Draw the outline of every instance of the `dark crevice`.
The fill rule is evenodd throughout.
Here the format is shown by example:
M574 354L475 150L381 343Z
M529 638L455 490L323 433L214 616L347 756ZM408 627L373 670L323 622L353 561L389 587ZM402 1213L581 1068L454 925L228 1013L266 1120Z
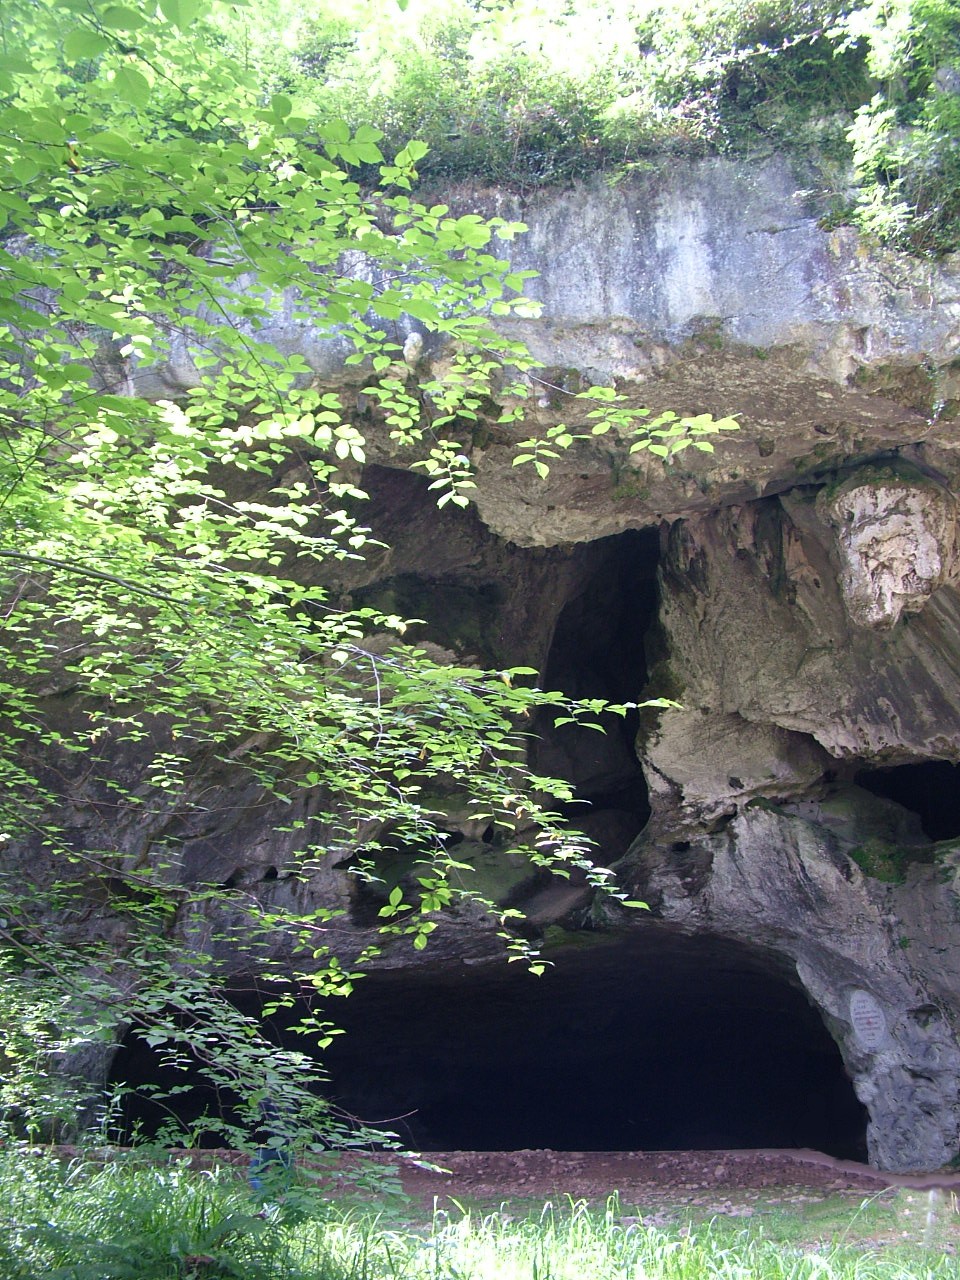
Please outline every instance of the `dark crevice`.
M918 816L924 834L932 841L960 838L960 765L944 760L934 760L886 768L862 770L856 774L854 781L860 787L881 798L893 801Z
M659 555L659 535L655 529L628 532L598 543L598 567L582 590L559 613L542 679L543 686L579 698L600 698L619 703L639 701L648 678L643 641L656 614L658 599L656 573ZM610 715L603 717L604 734L574 724L554 728L548 715L541 717L538 730L542 738L533 751L535 765L541 773L562 777L574 784L576 798L594 814L611 810L631 817L634 836L642 829L650 815L647 786L634 749L640 715L632 709L625 717ZM567 807L567 817L578 818L582 812L576 804Z
M493 583L469 584L442 578L432 579L420 574L406 573L354 591L354 603L360 607L371 607L406 618L415 618L423 621L431 641L457 653L471 655L482 664L499 665L506 661L499 635L498 622L503 606L503 589Z
M561 806L562 815L573 822L591 812L612 810L637 814L649 812L648 790L642 773L638 769L637 774L615 788L607 791L585 792L572 801Z

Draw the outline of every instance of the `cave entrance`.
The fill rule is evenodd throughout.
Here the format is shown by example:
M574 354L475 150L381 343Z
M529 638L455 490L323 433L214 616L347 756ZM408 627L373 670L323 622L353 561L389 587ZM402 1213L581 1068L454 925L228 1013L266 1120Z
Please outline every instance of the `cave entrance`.
M918 816L923 833L932 841L960 838L960 765L944 760L932 760L878 769L862 770L855 775L855 784L879 797L892 801Z
M555 963L540 979L511 964L434 963L417 969L372 972L327 1012L345 1031L324 1054L331 1102L360 1121L394 1132L418 1150L668 1150L807 1146L841 1158L866 1159L866 1110L858 1103L838 1050L819 1016L785 966L741 945L709 936L688 937L653 922L622 940L582 934L581 946L555 954ZM164 1070L158 1052L130 1035L117 1055L111 1082L128 1087L125 1123L151 1134L173 1110L188 1127L206 1107L216 1113L223 1104L195 1073ZM302 1007L268 1019L274 1041L309 1051L310 1045L282 1029L307 1011ZM161 1083L182 1089L161 1108L144 1094L144 1087ZM256 1013L258 1001L250 988L237 999L246 1012ZM196 1140L221 1145L199 1126Z
M867 1114L854 1093L836 1045L800 987L766 957L723 939L683 936L653 923L626 940L592 942L556 956L554 966L538 979L514 966L460 966L370 974L336 1013L347 1034L334 1042L326 1057L337 1104L366 1121L383 1121L419 1150L634 1150L811 1147L839 1157L864 1159Z

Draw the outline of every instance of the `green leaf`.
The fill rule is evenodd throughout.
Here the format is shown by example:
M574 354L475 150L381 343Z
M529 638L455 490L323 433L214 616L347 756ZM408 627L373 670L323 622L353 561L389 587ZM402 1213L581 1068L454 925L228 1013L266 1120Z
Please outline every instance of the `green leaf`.
M31 156L25 155L13 162L10 170L17 181L25 185L33 181L41 173L41 167Z
M360 124L355 131L353 137L355 142L360 144L377 143L383 138L383 134L381 130L370 124Z
M160 10L164 17L174 26L184 32L196 19L202 7L200 0L158 0Z
M455 231L458 238L462 243L475 248L483 247L489 242L491 233L489 228L480 216L471 214L462 216L453 222L452 227ZM408 149L415 144L408 144Z
M117 68L114 74L113 85L120 97L125 101L138 106L144 106L149 99L151 91L150 85L145 76L131 66L124 65Z
M32 137L37 141L57 145L65 145L68 137L70 136L61 120L53 118L49 115L37 114L32 123L31 130Z
M110 47L110 40L100 33L86 26L74 28L65 38L63 44L64 55L70 61L92 59L97 57Z
M138 30L147 24L148 20L143 14L124 6L114 5L106 8L100 16L100 21L107 30L127 31Z
M407 315L428 323L435 323L439 317L439 308L435 301L424 298L409 298L404 304L404 309Z
M341 144L349 142L350 136L350 130L348 124L343 120L336 117L325 121L318 131L321 138L327 142Z
M135 154L134 146L128 138L114 131L106 130L96 135L85 149L92 153L98 153L106 158L120 160L127 159Z
M414 165L428 153L430 147L425 142L418 140L411 140L406 145L397 155L395 159L395 164L401 167Z
M29 58L10 53L0 54L0 79L34 74L36 69L35 65Z

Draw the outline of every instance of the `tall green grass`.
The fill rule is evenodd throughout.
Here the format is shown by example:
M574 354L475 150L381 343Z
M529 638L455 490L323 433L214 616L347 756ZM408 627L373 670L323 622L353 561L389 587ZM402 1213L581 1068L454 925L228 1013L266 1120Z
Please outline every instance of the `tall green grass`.
M419 1216L412 1206L387 1218L370 1209L344 1210L309 1188L295 1188L278 1204L255 1200L236 1170L200 1172L181 1165L62 1163L52 1157L10 1149L0 1154L0 1280L236 1280L907 1280L946 1280L960 1275L957 1261L932 1248L882 1252L839 1245L782 1244L765 1238L759 1230L735 1231L715 1224L665 1231L645 1227L640 1216L623 1216L615 1196L600 1210L574 1201L513 1220L507 1212L475 1213L455 1204L452 1211Z
M228 1171L198 1173L181 1164L154 1168L124 1163L97 1165L79 1162L67 1165L50 1156L13 1152L0 1158L0 1277L4 1280L176 1280L187 1277L218 1276L263 1280L298 1275L291 1267L289 1232L274 1218L258 1215L259 1207L236 1175Z

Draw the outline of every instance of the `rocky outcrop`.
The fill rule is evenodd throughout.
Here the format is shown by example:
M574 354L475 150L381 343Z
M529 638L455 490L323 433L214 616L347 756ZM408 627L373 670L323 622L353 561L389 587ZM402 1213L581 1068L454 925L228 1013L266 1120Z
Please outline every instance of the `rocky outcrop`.
M907 478L860 469L834 492L827 490L822 494L822 514L834 529L836 546L841 559L841 587L851 620L864 627L894 627L902 613L919 613L936 589L955 579L960 571L957 543L957 514L955 498L947 491L925 477Z
M931 1170L960 1155L960 774L960 557L958 553L960 262L926 263L865 247L849 229L823 230L811 177L778 160L754 167L714 160L681 164L619 184L538 196L531 205L507 194L456 192L451 201L527 221L531 230L515 250L515 266L541 272L531 289L545 315L514 328L547 366L532 403L531 431L576 420L583 408L565 393L589 381L615 382L635 405L738 416L740 431L665 464L612 435L578 443L542 478L513 464L511 440L492 422L463 440L478 482L472 511L437 510L360 399L356 412L371 440L369 523L388 548L361 565L339 565L327 585L337 594L426 618L423 638L464 660L533 665L567 692L617 698L668 697L676 706L642 712L627 735L542 731L536 762L573 780L599 855L665 927L749 946L767 968L803 991L833 1037L869 1118L869 1155L882 1169ZM270 904L342 907L345 957L368 942L387 886L406 873L398 862L378 889L349 876L349 849L312 860L307 878L285 878L299 846L263 814L194 830L127 831L124 840L179 840L185 877L225 886L209 923L242 930L228 894L239 885ZM530 876L451 810L448 825L499 901L522 907L559 948L598 930L642 931L644 918L596 901L587 887ZM480 964L498 949L490 921L468 915L443 920L426 962ZM282 314L271 337L351 393L337 342L285 324ZM166 368L126 371L141 391L169 396L196 380L187 339ZM382 966L413 969L422 958L401 946L385 951ZM416 355L441 372L444 353L426 342ZM79 814L77 824L96 840L96 819Z
M896 627L865 626L861 620L864 583L903 583L903 544L927 538L927 515L918 516L913 531L892 542L891 560L873 560L870 572L851 583L844 546L818 516L819 490L804 486L780 497L675 522L668 533L662 569L663 593L659 623L665 655L659 677L664 689L683 700L685 711L662 716L658 732L665 732L676 714L687 724L723 716L727 780L740 772L756 779L757 764L740 760L733 742L737 722L748 758L758 754L757 733L776 729L767 750L774 761L783 755L784 734L803 736L788 749L804 784L818 765L829 763L817 747L834 759L897 765L913 759L953 758L957 750L960 679L951 645L960 602L953 586L941 587L918 614L905 614ZM785 785L768 776L761 781L767 795ZM750 798L751 786L747 784L736 792ZM649 763L657 769L656 750Z
M676 522L666 536L653 691L668 691L684 705L664 712L639 738L640 757L651 787L653 818L627 859L661 918L762 944L790 961L832 1030L870 1118L870 1156L883 1167L903 1170L939 1166L957 1154L957 992L958 901L952 882L953 844L935 842L919 823L920 792L896 805L857 786L868 766L957 760L960 749L960 690L956 636L960 601L951 580L957 568L951 495L930 480L864 467L837 486L801 487L782 495ZM880 1030L867 1042L857 1031L856 1002L874 1006ZM946 786L958 787L948 768Z
M960 1064L951 1000L944 1002L942 969L935 994L913 948L915 935L932 942L929 918L912 920L909 934L898 909L900 900L919 892L941 899L936 944L955 955L960 938L952 891L939 884L932 866L913 882L913 892L895 891L863 873L850 855L852 839L863 838L863 827L847 829L846 840L817 817L813 807L754 804L736 812L720 831L688 841L665 842L644 836L630 856L639 884L659 917L682 923L685 929L753 941L773 956L787 957L839 1046L858 1096L869 1111L868 1143L871 1160L882 1168L905 1171L940 1167L953 1159L960 1112L957 1092Z

